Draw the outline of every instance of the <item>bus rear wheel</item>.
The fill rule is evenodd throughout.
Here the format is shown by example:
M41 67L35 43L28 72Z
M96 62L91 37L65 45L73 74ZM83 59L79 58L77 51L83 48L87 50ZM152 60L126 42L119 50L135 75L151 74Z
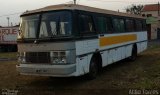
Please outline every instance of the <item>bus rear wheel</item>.
M129 56L129 60L134 61L136 60L137 56L137 46L135 44L132 49L132 52L130 58Z
M98 68L95 58L91 61L90 65L89 72L87 76L89 79L95 79L98 74Z

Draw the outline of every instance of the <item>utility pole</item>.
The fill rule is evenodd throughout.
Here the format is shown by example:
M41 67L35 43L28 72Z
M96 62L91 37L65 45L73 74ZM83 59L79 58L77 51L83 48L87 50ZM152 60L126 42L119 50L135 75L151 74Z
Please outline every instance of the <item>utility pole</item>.
M8 28L9 26L9 19L11 18L7 17L8 23Z
M13 26L13 23L11 21L11 26Z
M76 5L76 0L74 0L74 4Z

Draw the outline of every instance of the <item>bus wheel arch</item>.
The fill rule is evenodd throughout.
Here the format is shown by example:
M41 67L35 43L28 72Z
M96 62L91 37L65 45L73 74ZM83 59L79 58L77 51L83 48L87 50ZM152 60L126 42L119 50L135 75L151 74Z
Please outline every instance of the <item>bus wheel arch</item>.
M102 68L102 58L100 53L98 52L97 52L93 54L91 58L91 60L89 66L89 71L88 75L89 79L93 79L96 78L96 77L98 73Z

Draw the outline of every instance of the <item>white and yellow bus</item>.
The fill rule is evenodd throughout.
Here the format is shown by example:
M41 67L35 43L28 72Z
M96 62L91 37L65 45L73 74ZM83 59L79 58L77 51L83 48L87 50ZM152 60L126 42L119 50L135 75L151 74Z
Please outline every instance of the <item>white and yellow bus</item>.
M18 42L18 47L19 57L18 59L20 63L16 66L18 71L24 75L33 75L44 76L61 77L78 76L86 74L91 78L95 78L100 69L108 65L126 58L133 60L136 60L137 54L143 51L147 48L147 34L145 20L143 17L117 12L101 9L80 5L75 5L69 4L67 5L58 5L50 6L35 10L25 12L21 16L21 21L19 34L17 42Z

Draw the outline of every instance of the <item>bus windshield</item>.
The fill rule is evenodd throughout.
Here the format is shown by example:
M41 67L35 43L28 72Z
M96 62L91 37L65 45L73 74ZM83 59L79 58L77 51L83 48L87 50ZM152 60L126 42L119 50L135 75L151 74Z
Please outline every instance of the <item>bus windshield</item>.
M37 15L26 16L21 18L20 31L19 35L21 39L22 38L36 38L38 26L39 16L41 16L37 14Z
M71 12L67 11L58 11L56 12L50 12L37 15L34 15L22 17L21 25L21 29L20 27L22 33L21 34L22 37L20 38L49 38L63 36L69 36L71 35L72 27Z

